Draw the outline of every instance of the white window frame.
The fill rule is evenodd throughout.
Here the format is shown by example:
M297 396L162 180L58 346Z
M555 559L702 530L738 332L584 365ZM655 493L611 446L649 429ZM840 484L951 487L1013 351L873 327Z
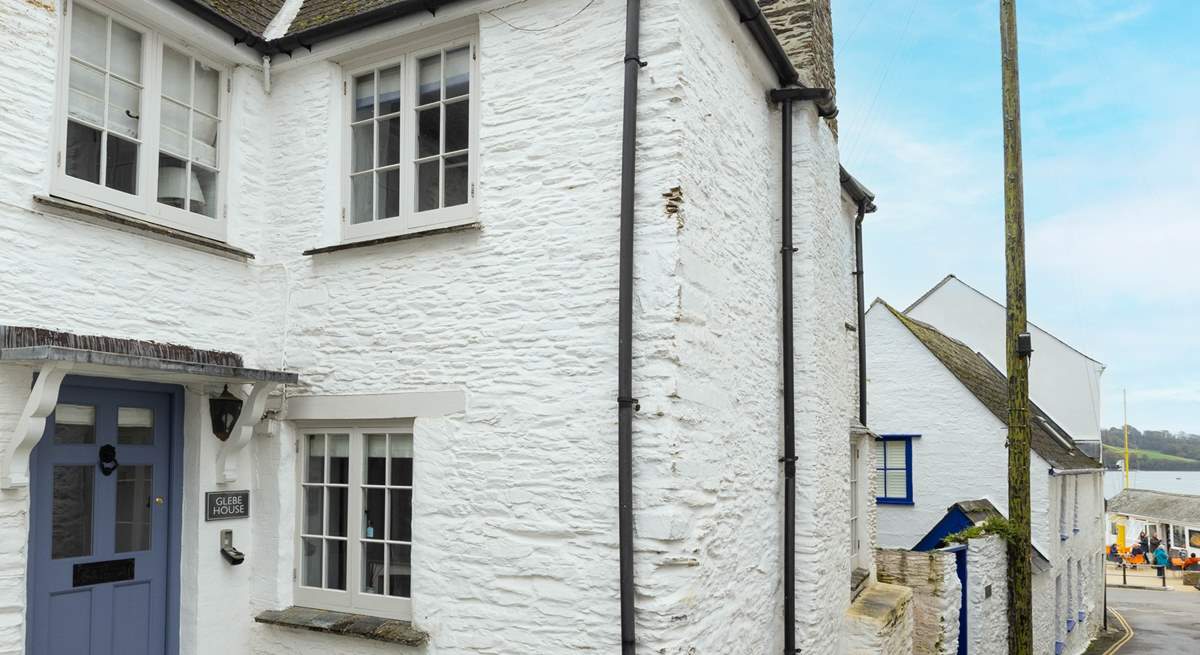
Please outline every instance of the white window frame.
M474 223L478 220L477 197L479 162L479 123L480 103L478 47L477 28L472 25L442 31L412 40L407 40L404 49L392 49L343 62L342 99L338 130L342 140L341 166L339 171L341 192L340 233L344 243L415 233ZM466 101L469 105L468 166L468 203L420 212L416 211L415 166L417 77L414 73L419 59L444 50L451 50L465 45L471 48L470 71L470 90ZM352 120L354 109L354 77L379 69L384 69L401 64L401 80L400 199L400 214L396 217L355 224L351 223ZM440 138L445 139L444 119Z
M52 195L221 241L226 237L226 192L229 174L228 141L231 107L231 72L228 64L127 16L113 7L97 2L81 0L69 0L61 17L53 128L54 152L50 191ZM71 22L77 5L107 16L142 36L142 73L140 105L137 195L132 195L67 175L65 169L69 93ZM217 193L215 219L157 202L163 47L170 47L218 71L218 79ZM106 166L102 156L100 166Z
M296 504L294 532L294 604L298 606L361 614L399 620L412 620L412 598L373 595L361 592L361 559L363 450L364 434L388 433L413 435L413 422L407 421L306 422L297 431L297 454L295 466L295 482ZM303 522L305 514L304 501L304 468L307 457L307 438L309 434L350 434L347 534L346 591L309 587L303 585ZM416 465L416 443L414 438L414 478ZM416 485L415 478L412 489L415 505ZM415 566L410 573L410 578L416 578ZM327 507L323 507L323 521L327 516ZM322 558L323 571L327 563Z

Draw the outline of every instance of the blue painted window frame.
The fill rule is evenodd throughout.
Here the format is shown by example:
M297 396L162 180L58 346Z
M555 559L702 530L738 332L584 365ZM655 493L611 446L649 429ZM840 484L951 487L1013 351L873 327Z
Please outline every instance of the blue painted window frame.
M875 498L878 504L913 505L913 473L912 440L921 436L917 434L892 434L878 436L875 440L884 444L890 441L903 441L905 445L905 464L903 468L896 466L889 467L887 463L886 446L881 448L881 465L876 465L876 472L880 478L879 489L885 493L887 488L886 481L888 471L904 471L906 482L906 493L904 497L899 497L882 495Z

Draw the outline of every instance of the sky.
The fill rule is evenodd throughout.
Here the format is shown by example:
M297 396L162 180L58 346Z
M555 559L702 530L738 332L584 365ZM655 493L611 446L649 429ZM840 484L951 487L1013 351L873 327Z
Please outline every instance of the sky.
M1192 0L1017 0L1025 187L1028 304L1031 321L1104 364L1101 424L1120 426L1122 390L1127 388L1130 425L1200 434L1200 216L1192 196L1200 186L1200 3ZM876 194L879 210L863 224L867 299L878 297L903 308L950 273L998 300L1005 298L1002 153L998 0L832 0L842 164Z

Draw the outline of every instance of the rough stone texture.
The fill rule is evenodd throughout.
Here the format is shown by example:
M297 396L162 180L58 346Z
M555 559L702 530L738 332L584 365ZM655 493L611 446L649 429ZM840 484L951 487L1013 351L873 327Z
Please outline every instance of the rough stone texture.
M224 567L216 548L218 525L203 523L200 499L212 486L216 442L209 434L204 387L186 393L182 654L247 653L258 655L423 653L449 654L614 652L619 648L616 510L616 308L623 1L601 0L570 22L546 32L517 31L486 14L479 16L481 81L479 212L482 229L305 257L302 251L336 241L340 208L340 67L320 59L275 69L269 97L252 69L235 68L230 147L229 242L257 255L247 263L54 216L34 206L32 196L48 192L58 19L42 7L9 2L0 17L0 41L11 46L0 72L0 100L7 109L0 136L0 270L10 291L0 296L0 323L182 344L242 354L248 366L297 371L302 383L288 393L390 393L452 387L468 391L466 413L415 422L413 625L430 635L423 647L404 647L256 624L251 616L292 606L296 426L286 420L286 404L241 455L256 514L235 528L246 565ZM774 79L728 4L649 0L644 11L638 163L634 389L641 402L634 435L637 620L641 648L670 655L698 652L753 655L782 649L779 303L779 115L764 99ZM850 571L848 540L848 429L855 413L854 322L852 208L841 199L835 137L811 107L798 107L795 120L797 433L802 457L797 508L798 637L805 654L845 653ZM0 655L22 652L25 560L20 547L0 551ZM554 25L578 9L566 3L534 0L496 11L514 25ZM30 371L0 369L0 419L10 426L29 385ZM0 494L0 526L24 535L28 496L21 490ZM395 39L414 26L468 16L470 9L453 5L374 34ZM910 621L902 611L876 633L889 641Z
M876 554L877 575L880 582L906 586L913 590L913 655L945 655L957 653L962 586L957 576L955 553L941 551L916 552L901 549L879 549Z
M758 0L758 4L770 23L782 45L791 58L805 85L835 89L834 45L831 4L830 0Z
M969 540L967 546L967 630L968 652L974 655L1004 655L1008 652L1007 638L1007 547L1002 537L992 535ZM990 596L986 593L990 586Z
M914 621L913 602L913 591L905 586L873 582L856 597L847 614L845 641L845 652L851 655L899 654L913 652Z
M1002 512L1007 512L1007 457L1004 424L977 399L879 302L867 312L869 423L878 434L920 434L913 442L913 506L885 505L878 506L879 540L882 547L911 548L938 522L952 503L969 498L987 498ZM1080 653L1098 630L1095 609L1101 605L1103 591L1099 558L1104 544L1103 501L1099 486L1100 474L1051 476L1048 462L1033 452L1030 466L1033 545L1051 561L1049 570L1035 573L1033 582L1035 653L1053 653L1056 629L1066 621L1065 610L1055 610L1054 578L1061 574L1065 583L1068 564L1082 583L1075 593L1086 614L1082 626L1074 628L1067 641L1066 654ZM1078 503L1072 481L1065 506L1061 502L1064 480L1078 479Z

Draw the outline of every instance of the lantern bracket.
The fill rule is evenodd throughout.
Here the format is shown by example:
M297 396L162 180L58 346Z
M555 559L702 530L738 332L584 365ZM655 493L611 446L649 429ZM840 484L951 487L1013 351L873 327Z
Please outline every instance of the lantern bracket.
M251 440L255 426L262 420L268 396L281 385L277 382L255 382L252 387L242 407L242 411L232 429L229 438L221 444L217 452L215 471L217 484L227 484L237 481L239 473L239 454Z
M54 410L58 400L59 390L66 375L73 367L72 362L48 361L39 366L37 376L22 411L8 436L0 462L0 489L9 489L28 486L30 473L29 469L31 453L44 434L47 418Z

